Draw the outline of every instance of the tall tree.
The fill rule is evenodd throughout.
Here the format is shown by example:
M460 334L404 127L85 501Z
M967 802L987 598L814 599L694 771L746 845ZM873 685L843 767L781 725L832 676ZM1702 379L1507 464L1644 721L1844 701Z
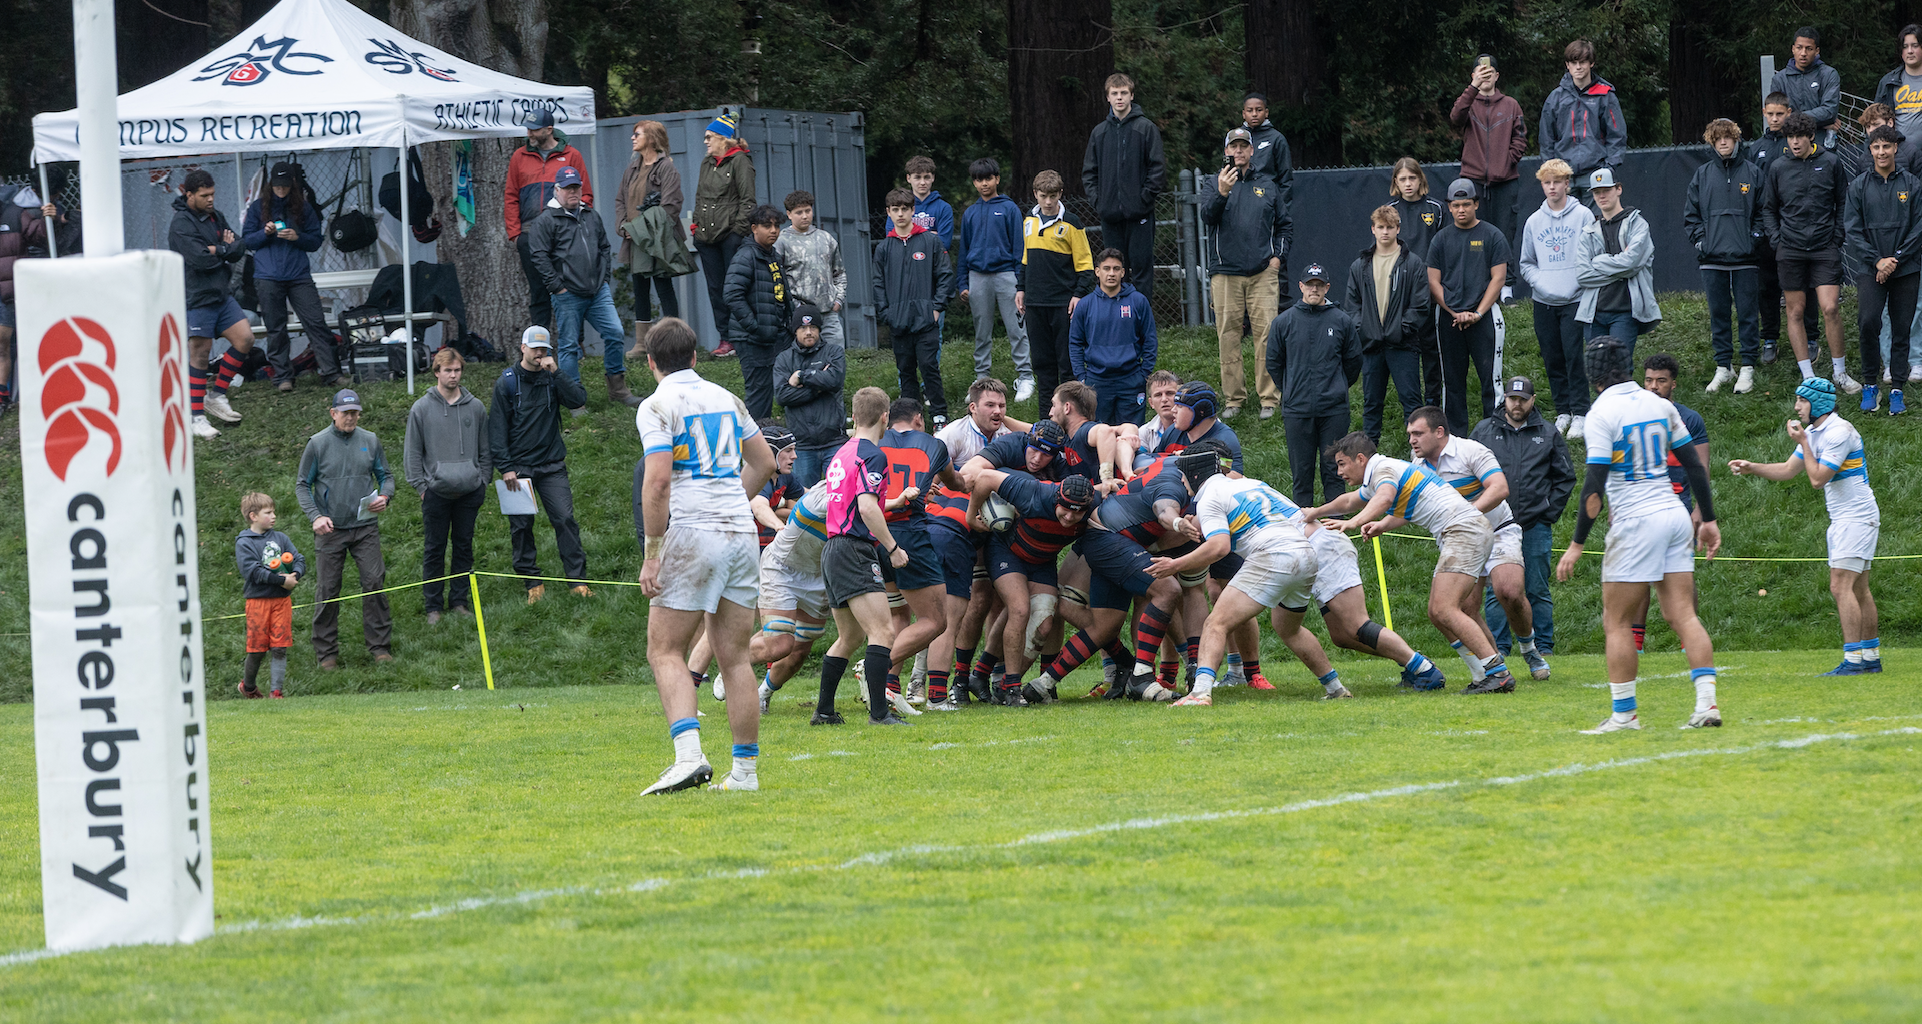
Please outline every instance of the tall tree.
M527 287L505 223L504 196L509 154L525 140L521 138L475 140L473 144L472 177L476 221L464 238L456 229L452 189L439 184L452 181L453 143L422 146L423 169L437 196L435 213L449 229L442 234L436 247L442 262L455 264L461 282L470 328L506 350L514 346L527 323ZM541 80L548 32L546 0L391 0L389 20L399 31L471 62L521 78ZM593 182L598 189L608 190L616 183Z
M1008 41L1007 77L1012 126L1012 172L1003 175L1004 188L1013 195L1028 196L1033 175L1046 168L1059 171L1071 192L1080 192L1080 171L1089 133L1105 112L1104 82L1115 67L1112 32L1113 14L1110 0L1008 0Z
M1272 120L1289 138L1296 167L1337 166L1342 163L1342 124L1337 110L1338 88L1333 71L1335 44L1334 24L1316 0L1250 0L1244 14L1246 35L1245 68L1251 87L1268 95Z

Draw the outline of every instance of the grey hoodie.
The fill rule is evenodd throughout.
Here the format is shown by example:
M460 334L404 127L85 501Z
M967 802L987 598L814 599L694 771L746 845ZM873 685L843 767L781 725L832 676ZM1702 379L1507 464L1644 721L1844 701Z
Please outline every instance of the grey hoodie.
M487 433L488 410L477 398L463 388L454 403L447 402L436 388L430 388L410 409L404 441L403 475L410 486L424 496L428 489L448 499L468 495L492 478L492 455Z
M303 511L310 521L326 516L332 519L337 530L377 524L376 518L358 519L359 500L375 492L390 497L395 493L395 482L385 462L383 449L377 436L363 427L345 435L331 424L311 436L300 460L296 484L296 496Z
M1631 208L1624 212L1620 230L1622 251L1618 254L1608 254L1601 223L1596 220L1583 227L1578 240L1578 275L1583 289L1576 320L1583 323L1593 323L1601 287L1615 280L1627 279L1631 300L1631 314L1636 321L1647 323L1662 320L1662 313L1653 291L1653 266L1655 254L1649 226L1639 210Z
M1560 212L1551 210L1545 201L1527 220L1521 239L1520 271L1533 293L1534 300L1545 305L1560 306L1576 301L1582 295L1578 262L1578 240L1583 230L1594 221L1593 213L1570 196Z

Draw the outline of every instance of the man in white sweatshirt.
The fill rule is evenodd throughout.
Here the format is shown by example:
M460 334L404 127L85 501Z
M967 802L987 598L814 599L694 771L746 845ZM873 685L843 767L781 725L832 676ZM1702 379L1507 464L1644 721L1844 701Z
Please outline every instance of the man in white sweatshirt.
M1546 200L1527 220L1520 242L1520 270L1533 293L1535 332L1550 383L1557 433L1578 440L1584 436L1585 417L1592 397L1583 362L1583 325L1576 320L1582 289L1578 280L1577 239L1595 217L1586 207L1570 198L1573 170L1565 160L1555 159L1544 161L1536 174Z

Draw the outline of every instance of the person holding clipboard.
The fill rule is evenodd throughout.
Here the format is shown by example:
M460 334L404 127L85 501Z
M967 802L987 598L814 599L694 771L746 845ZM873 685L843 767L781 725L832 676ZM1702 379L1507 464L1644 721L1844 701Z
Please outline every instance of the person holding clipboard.
M345 563L350 554L357 567L361 590L372 595L361 599L363 631L368 649L376 665L394 660L390 650L392 617L386 596L372 593L384 589L384 565L377 516L388 507L397 483L388 468L381 443L376 434L359 427L362 405L355 391L344 389L335 394L330 411L332 425L311 436L300 460L295 496L315 533L316 603L311 628L312 641L321 670L339 668L338 620Z

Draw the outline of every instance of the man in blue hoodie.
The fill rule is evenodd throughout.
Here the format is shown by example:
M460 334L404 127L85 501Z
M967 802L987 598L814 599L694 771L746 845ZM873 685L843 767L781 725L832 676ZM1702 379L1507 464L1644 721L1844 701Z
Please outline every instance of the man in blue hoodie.
M1019 289L1018 272L1022 263L1024 247L1022 210L1012 199L999 193L1000 175L998 162L989 157L973 161L969 170L980 200L964 211L959 274L959 298L969 301L975 329L974 366L976 379L992 374L992 330L997 306L1009 340L1016 371L1016 401L1025 401L1035 391L1035 378L1027 332L1018 312L1015 297Z
M1159 343L1148 298L1126 281L1127 267L1122 252L1110 246L1094 258L1098 289L1080 300L1071 316L1069 339L1071 366L1075 377L1095 389L1098 400L1095 421L1109 424L1139 424L1144 416L1146 377L1155 370Z
M1842 91L1839 73L1820 59L1820 32L1810 25L1796 29L1791 50L1793 58L1789 66L1775 72L1768 91L1784 93L1792 112L1809 114L1821 132L1815 140L1824 150L1832 150L1835 145Z
M1584 185L1593 171L1601 167L1620 167L1626 155L1626 129L1620 103L1612 84L1593 75L1594 49L1590 42L1581 38L1568 44L1564 51L1566 75L1544 101L1538 131L1542 161L1561 158L1574 170L1575 198L1594 213L1594 205Z

